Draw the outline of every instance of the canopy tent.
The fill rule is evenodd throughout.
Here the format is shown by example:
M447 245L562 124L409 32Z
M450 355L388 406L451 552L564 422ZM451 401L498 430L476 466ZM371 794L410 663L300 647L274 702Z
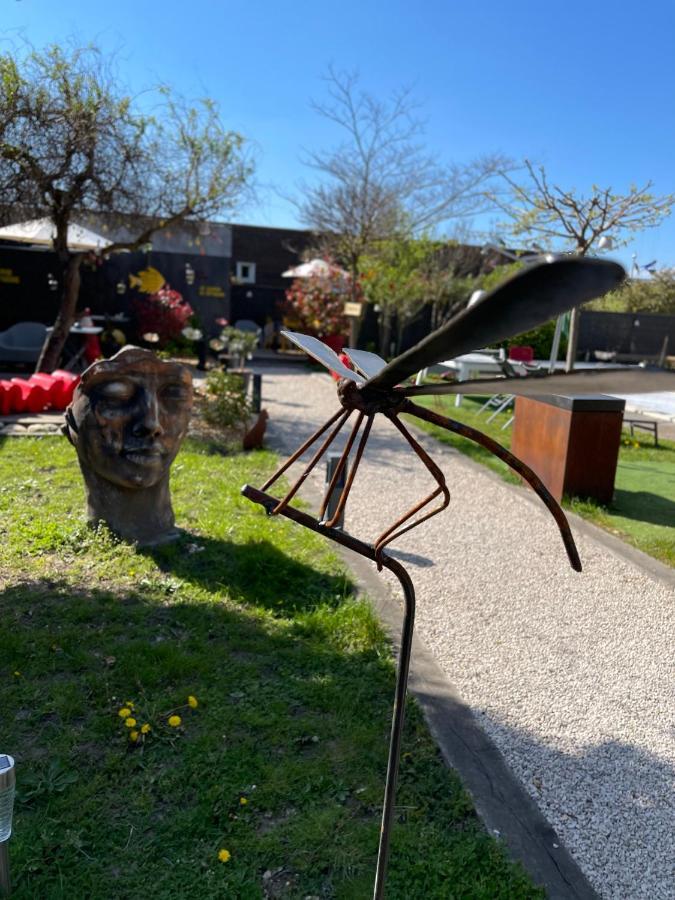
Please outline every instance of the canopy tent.
M348 273L336 266L329 263L322 259L316 258L287 270L282 273L282 277L289 278L308 278L317 276L326 277L334 273L338 273L347 277Z
M41 218L15 224L0 228L0 241L12 241L44 246L52 246L56 230L54 223L49 218ZM67 240L68 249L73 251L103 250L113 242L75 222L68 227Z

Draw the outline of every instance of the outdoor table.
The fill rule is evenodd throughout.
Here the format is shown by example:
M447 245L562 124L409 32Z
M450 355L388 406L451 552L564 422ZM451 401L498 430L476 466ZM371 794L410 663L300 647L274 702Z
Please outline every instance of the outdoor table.
M76 323L71 326L69 333L69 337L66 348L72 337L81 337L86 339L80 341L78 346L69 348L71 353L70 358L64 363L63 368L71 372L76 366L80 364L86 349L86 340L87 336L99 335L103 332L103 328L98 326L82 326ZM51 334L53 327L47 327L47 333Z
M472 352L441 362L439 366L456 373L458 382L465 382L476 376L487 375L504 375L503 360L489 353L479 352ZM420 385L427 374L428 370L424 369L417 376L416 383ZM523 371L522 364L514 361L509 362L516 371ZM462 402L462 394L455 394L455 405L460 406Z

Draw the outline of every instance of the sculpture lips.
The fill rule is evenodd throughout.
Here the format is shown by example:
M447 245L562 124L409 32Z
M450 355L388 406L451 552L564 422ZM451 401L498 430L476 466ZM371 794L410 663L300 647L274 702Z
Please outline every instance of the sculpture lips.
M151 464L161 460L165 454L164 450L156 446L140 446L138 447L125 447L123 451L123 456L132 462L143 464Z

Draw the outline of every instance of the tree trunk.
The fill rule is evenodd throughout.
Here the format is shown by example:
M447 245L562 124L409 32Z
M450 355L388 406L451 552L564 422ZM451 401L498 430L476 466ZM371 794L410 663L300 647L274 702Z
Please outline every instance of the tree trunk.
M379 335L379 346L380 356L387 359L390 353L390 345L392 326L392 315L386 308L381 312Z
M63 283L60 308L53 329L46 339L36 366L36 372L45 372L50 373L58 367L64 345L68 337L71 327L74 322L80 286L80 268L82 257L81 253L70 254L64 267Z

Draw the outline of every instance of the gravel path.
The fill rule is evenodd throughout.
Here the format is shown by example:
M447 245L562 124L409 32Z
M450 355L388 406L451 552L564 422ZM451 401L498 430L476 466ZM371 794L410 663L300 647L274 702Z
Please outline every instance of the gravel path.
M444 470L452 498L449 510L398 541L395 555L410 565L418 596L417 631L602 897L620 900L672 900L675 896L675 671L673 663L675 600L673 589L586 534L576 534L585 572L572 572L553 521L532 493L510 487L472 465L456 452L425 437L420 439ZM392 426L379 416L348 505L346 529L369 541L428 491L431 479ZM270 441L275 448L290 451L337 409L334 384L326 375L290 368L264 368L263 398L270 415Z

